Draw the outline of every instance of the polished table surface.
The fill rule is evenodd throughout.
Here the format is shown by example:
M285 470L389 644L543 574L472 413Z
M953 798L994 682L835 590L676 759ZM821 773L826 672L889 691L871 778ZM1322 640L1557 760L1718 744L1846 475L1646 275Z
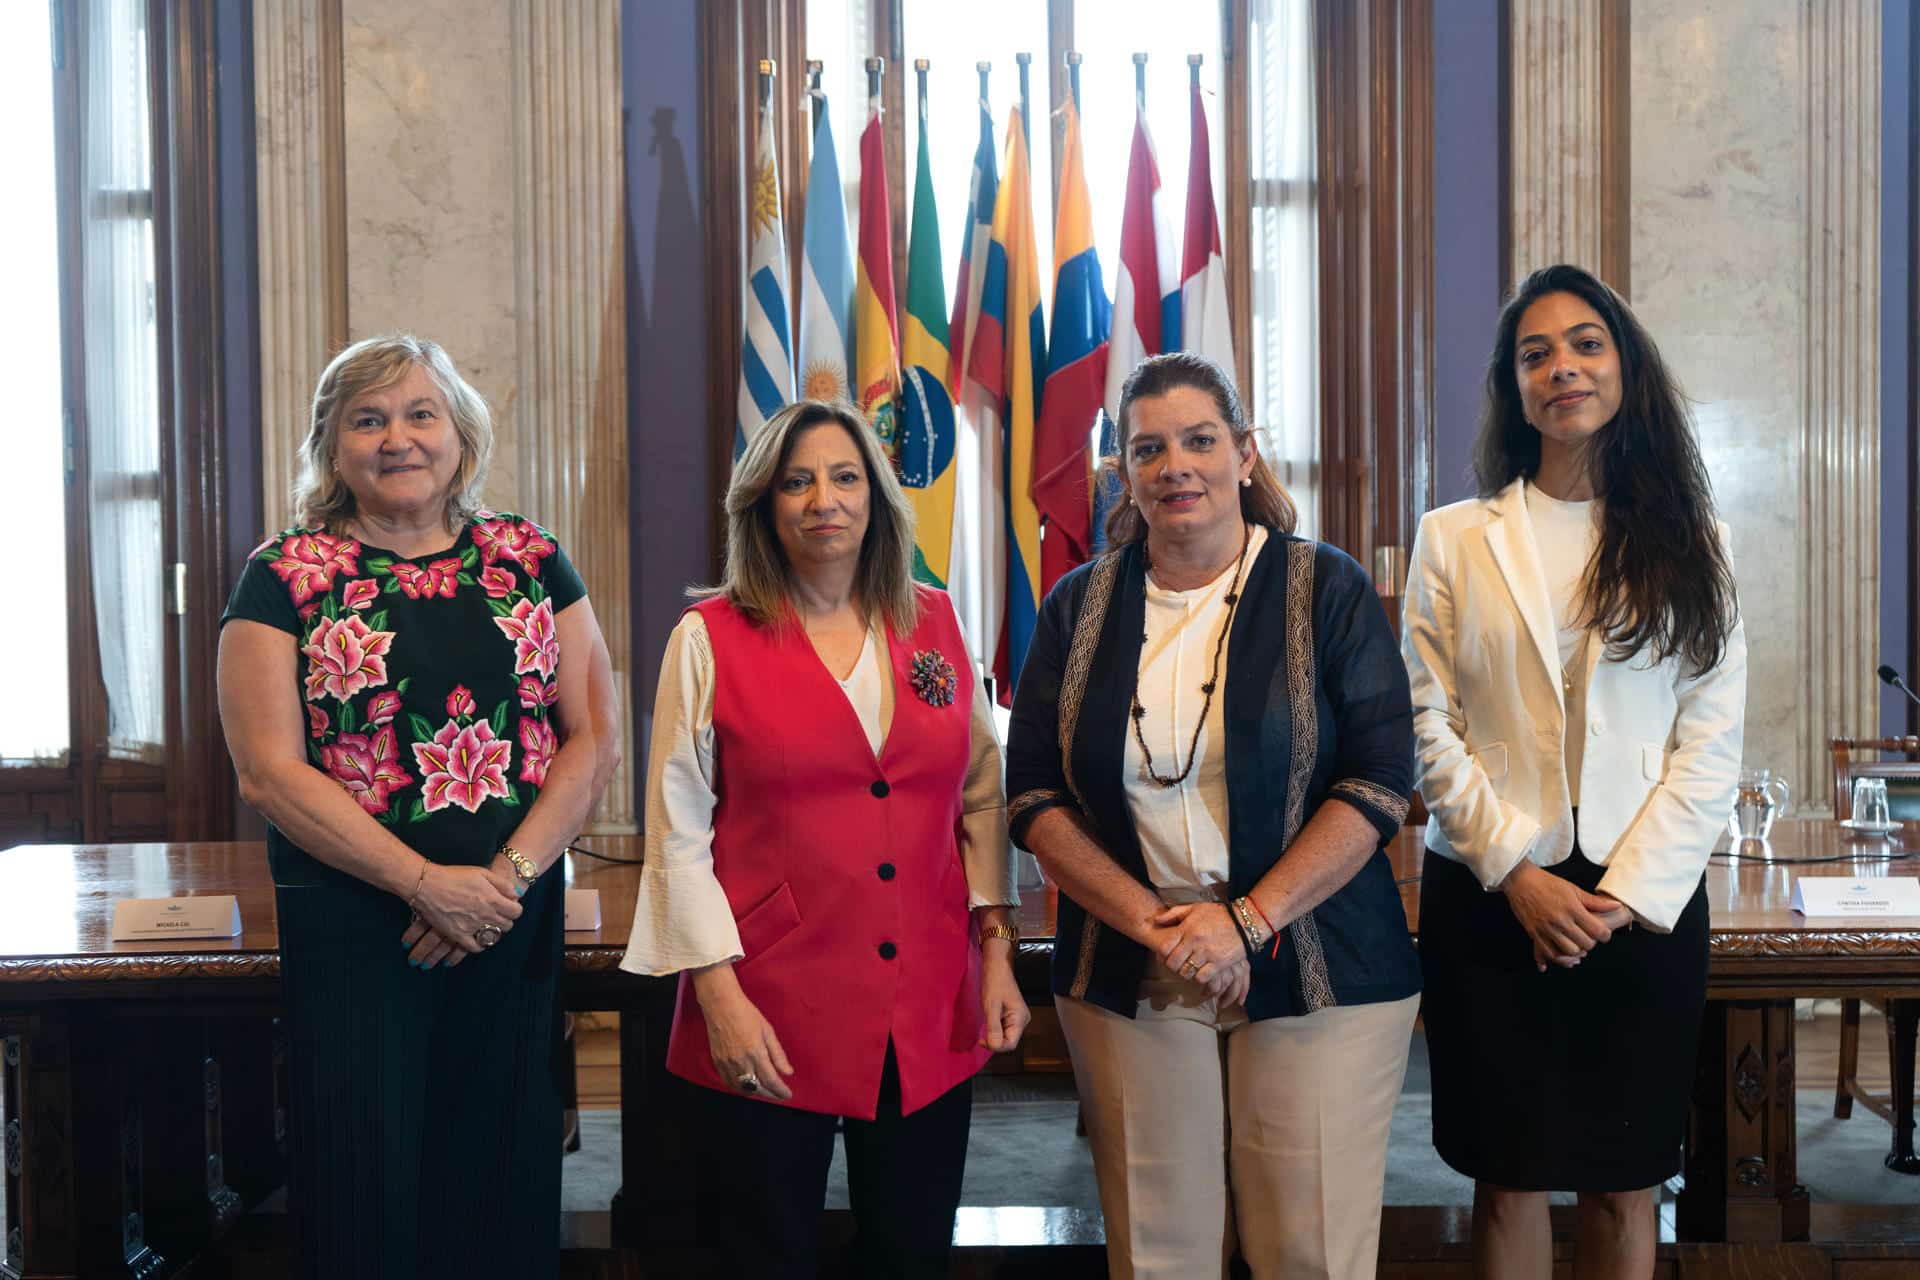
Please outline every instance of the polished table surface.
M0 851L0 982L147 979L180 976L269 977L278 973L277 932L272 883L261 842L98 845L26 845ZM1730 860L1725 837L1707 873L1714 961L1872 956L1900 969L1920 974L1920 917L1806 918L1788 909L1794 876L1920 875L1920 823L1906 823L1888 840L1858 840L1828 819L1779 822L1767 847L1747 851L1773 861ZM243 931L239 938L117 942L110 938L112 904L122 898L189 896L232 893L239 899ZM565 861L570 887L600 890L602 924L598 930L566 934L568 969L576 973L616 969L631 926L639 866L571 854ZM1417 932L1420 871L1424 856L1419 828L1408 828L1389 849L1410 928ZM1025 938L1041 944L1053 933L1052 894L1042 887L1026 892L1018 915ZM638 857L640 837L598 837L589 842L594 851L620 858Z

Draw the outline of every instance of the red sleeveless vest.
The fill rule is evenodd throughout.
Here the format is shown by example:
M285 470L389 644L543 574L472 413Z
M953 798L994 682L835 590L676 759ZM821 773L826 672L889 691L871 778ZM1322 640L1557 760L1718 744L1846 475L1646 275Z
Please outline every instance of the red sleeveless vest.
M896 1051L904 1112L916 1111L977 1072L985 1061L979 954L958 845L961 793L969 762L972 685L964 642L945 593L919 587L923 618L909 638L887 632L887 661L894 690L893 717L877 761L848 699L801 631L756 627L718 597L698 604L714 654L716 793L712 851L716 873L737 921L744 957L734 965L741 987L772 1025L793 1067L791 1107L823 1113L873 1119L889 1037ZM711 1064L706 1027L687 975L682 974L668 1056L669 1070L695 1083L731 1091ZM937 707L915 692L909 674L916 652L942 654L960 678L952 703Z

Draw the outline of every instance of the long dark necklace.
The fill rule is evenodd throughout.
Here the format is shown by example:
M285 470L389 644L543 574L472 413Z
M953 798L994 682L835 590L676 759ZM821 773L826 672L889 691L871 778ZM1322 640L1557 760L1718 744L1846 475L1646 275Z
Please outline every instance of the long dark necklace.
M1217 686L1220 660L1225 640L1231 629L1239 597L1238 590L1250 542L1250 527L1243 524L1243 544L1237 560L1233 579L1225 598L1227 614L1216 640L1209 678L1201 687L1205 699L1200 715L1195 723L1186 766L1175 776L1170 777L1159 774L1154 767L1152 754L1141 727L1146 710L1139 698L1139 673L1136 665L1136 680L1131 702L1131 715L1136 741L1142 751L1148 777L1163 788L1177 787L1186 780L1196 762L1198 738L1204 726Z

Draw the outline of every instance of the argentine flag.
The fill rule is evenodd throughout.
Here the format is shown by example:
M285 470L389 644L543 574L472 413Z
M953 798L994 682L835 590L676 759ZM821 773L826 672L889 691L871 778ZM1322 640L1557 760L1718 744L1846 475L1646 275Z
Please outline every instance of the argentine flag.
M799 325L799 390L801 398L816 400L850 400L849 356L855 276L844 198L825 94L819 95L804 215Z

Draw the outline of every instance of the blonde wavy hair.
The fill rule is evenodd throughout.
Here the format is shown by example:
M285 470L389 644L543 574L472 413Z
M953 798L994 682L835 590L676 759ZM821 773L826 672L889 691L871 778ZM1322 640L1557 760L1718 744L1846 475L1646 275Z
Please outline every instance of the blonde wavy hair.
M356 510L355 498L334 465L340 424L350 404L362 394L395 385L416 367L426 371L444 397L461 447L461 457L449 489L445 517L449 532L458 530L479 508L493 447L491 414L483 398L463 379L439 344L408 333L365 338L344 348L328 363L315 388L305 437L299 449L299 471L291 492L293 515L300 527L337 533Z
M1178 387L1192 388L1210 396L1237 449L1251 446L1254 460L1249 484L1240 490L1243 519L1291 535L1299 524L1296 506L1260 452L1231 377L1215 362L1194 352L1178 351L1147 357L1134 368L1123 383L1118 408L1118 449L1115 456L1103 461L1103 469L1116 476L1124 467L1127 442L1132 431L1133 407L1139 400L1164 395ZM1115 548L1147 538L1148 525L1137 504L1122 500L1109 513L1105 527L1110 546Z
M854 578L853 597L869 619L883 618L896 635L908 635L919 622L920 608L913 579L914 516L881 441L863 415L848 401L803 401L784 408L763 426L735 464L723 505L727 516L727 556L722 578L718 585L689 587L688 595L696 600L721 596L757 625L785 626L795 620L789 589L791 570L774 525L773 492L800 435L813 427L838 423L854 439L870 484L869 520Z

